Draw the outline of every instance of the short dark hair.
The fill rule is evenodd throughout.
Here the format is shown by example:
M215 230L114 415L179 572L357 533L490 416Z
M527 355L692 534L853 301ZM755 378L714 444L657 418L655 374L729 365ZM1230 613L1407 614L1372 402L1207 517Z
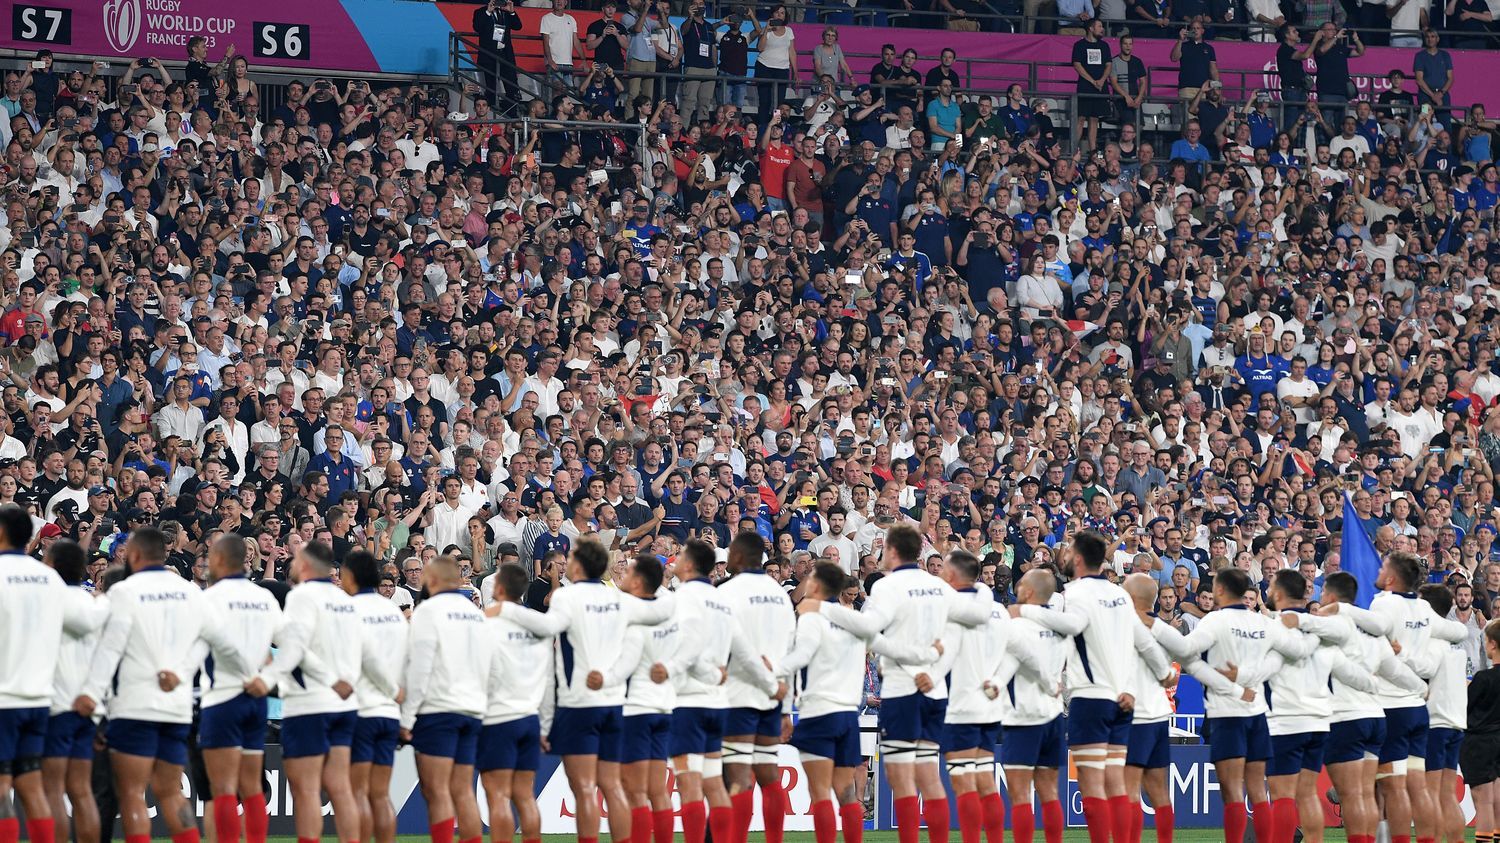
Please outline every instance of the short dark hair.
M1284 569L1276 572L1273 578L1274 585L1278 587L1291 599L1300 601L1306 598L1308 583L1306 577L1294 569Z
M359 589L373 589L379 584L380 574L380 567L378 562L370 552L363 550L355 550L348 554L343 561L342 570L342 576L350 579Z
M905 524L899 524L890 528L887 533L885 547L888 552L893 552L900 561L905 564L915 564L921 555L922 545L922 538L915 528Z
M1097 572L1104 564L1105 560L1106 540L1101 534L1093 530L1082 530L1074 537L1073 545L1077 560L1081 563L1084 570L1088 572Z
M87 578L87 555L79 544L69 539L60 539L48 547L44 557L67 585L79 585Z
M300 550L320 571L330 571L334 566L332 548L327 544L316 540L305 543Z
M507 563L500 566L497 575L497 582L507 599L518 601L523 597L530 583L530 576L524 567L517 563Z
M1252 585L1248 574L1237 568L1226 568L1214 573L1214 587L1223 589L1231 598L1243 598L1249 591Z
M711 574L717 562L716 549L701 539L689 539L684 546L682 552L691 564L694 573L705 577Z
M1413 591L1422 578L1421 571L1421 565L1414 555L1404 552L1395 552L1388 557L1386 563L1389 567L1391 572L1401 580L1402 591Z
M226 533L214 542L213 549L222 554L238 568L243 568L247 553L245 539L236 533Z
M664 567L656 556L648 554L639 554L634 557L632 566L635 573L642 580L648 591L654 593L661 588L664 577Z
M588 578L593 579L601 578L608 568L609 557L607 551L599 540L591 538L581 538L574 549L572 556L578 563Z
M0 507L0 532L12 549L23 550L29 545L33 534L33 523L29 514L22 508L14 504L8 504Z
M841 566L831 562L818 562L812 572L812 578L818 582L822 590L830 597L836 597L843 589L849 578Z
M1419 590L1419 596L1428 603L1440 618L1446 618L1454 603L1454 593L1446 585L1430 583L1422 586Z
M951 551L948 555L946 562L956 570L966 579L972 581L978 579L980 569L979 558L966 550L959 549Z
M1332 594L1341 602L1354 602L1358 592L1358 579L1346 571L1338 571L1325 577L1323 592Z
M167 557L167 542L166 535L160 530L152 526L132 531L126 545L133 548L151 564L163 564Z

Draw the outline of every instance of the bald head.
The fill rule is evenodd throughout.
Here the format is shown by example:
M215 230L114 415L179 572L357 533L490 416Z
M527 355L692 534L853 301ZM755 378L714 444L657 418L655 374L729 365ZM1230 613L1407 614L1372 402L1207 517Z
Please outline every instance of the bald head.
M1148 612L1152 610L1158 597L1159 589L1157 581L1148 574L1140 573L1135 573L1128 576L1125 580L1122 587L1129 594L1138 610Z
M462 573L458 562L453 556L443 555L436 558L424 566L422 573L424 583L430 595L458 588L462 580Z
M1046 605L1055 591L1056 582L1052 573L1044 569L1037 568L1026 572L1022 577L1017 587L1017 596L1021 603L1032 605Z

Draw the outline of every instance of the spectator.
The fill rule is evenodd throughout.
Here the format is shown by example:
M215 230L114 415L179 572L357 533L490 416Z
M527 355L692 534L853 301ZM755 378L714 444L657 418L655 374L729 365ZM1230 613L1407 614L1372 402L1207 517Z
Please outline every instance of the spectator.
M1437 108L1445 108L1451 105L1450 93L1454 80L1453 63L1450 53L1438 47L1439 37L1438 32L1428 29L1422 32L1422 48L1413 58L1413 73L1418 89L1419 102Z
M570 88L575 84L575 59L579 57L579 45L577 21L566 11L568 0L552 0L552 11L542 17L539 29L543 39L543 53L549 81L562 90Z
M1089 18L1085 22L1083 38L1076 42L1073 48L1072 63L1078 77L1076 88L1079 98L1077 107L1080 120L1078 142L1082 143L1085 133L1087 137L1085 149L1097 149L1099 124L1104 117L1111 116L1112 104L1108 95L1111 55L1108 44L1103 40L1104 24L1096 19Z
M1170 59L1178 64L1178 97L1189 102L1211 81L1219 82L1219 72L1214 47L1204 41L1205 27L1201 21L1194 21L1179 31L1179 36L1170 53Z
M1325 22L1317 32L1312 43L1317 59L1316 90L1323 123L1328 127L1341 126L1347 104L1355 93L1355 85L1349 69L1349 59L1364 56L1365 46L1358 33L1337 27L1331 22Z

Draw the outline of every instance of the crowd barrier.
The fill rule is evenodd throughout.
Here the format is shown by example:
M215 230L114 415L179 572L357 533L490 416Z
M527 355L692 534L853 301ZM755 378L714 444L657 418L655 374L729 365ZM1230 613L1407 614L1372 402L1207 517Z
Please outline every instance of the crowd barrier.
M1173 744L1171 751L1170 787L1178 828L1222 827L1222 802L1217 779L1205 744ZM535 786L545 834L574 834L574 802L558 757L543 755ZM408 746L397 753L390 791L397 814L397 832L404 835L425 835L428 831L425 803L419 790L413 751ZM812 831L809 795L795 749L782 747L780 757L782 782L789 796L785 828L789 831ZM295 836L290 791L280 769L280 746L273 744L267 746L270 834L274 836ZM865 823L868 830L890 830L894 828L891 793L876 763L871 786L875 789L874 817ZM1082 798L1077 789L1076 772L1071 768L1058 784L1068 826L1083 827ZM1473 819L1474 809L1466 787L1460 778L1459 786L1466 822ZM1339 825L1338 808L1324 799L1325 821L1330 827ZM752 829L759 830L765 827L758 799ZM199 800L193 803L200 817L206 817L209 803ZM1144 807L1147 827L1152 827L1154 811L1149 804ZM874 732L866 731L866 751L874 751ZM484 820L488 821L486 800L481 795L478 801ZM1320 782L1319 793L1325 793L1330 786L1325 772ZM165 827L157 820L157 836L165 836ZM325 817L331 816L331 805L322 806ZM333 833L331 819L326 832ZM1003 771L996 774L1003 784ZM673 788L674 808L678 806Z

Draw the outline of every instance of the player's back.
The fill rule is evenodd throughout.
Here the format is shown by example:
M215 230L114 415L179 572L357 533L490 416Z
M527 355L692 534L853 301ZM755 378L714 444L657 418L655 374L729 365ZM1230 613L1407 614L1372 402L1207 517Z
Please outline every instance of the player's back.
M222 579L202 592L212 623L222 631L224 640L236 650L242 663L256 670L265 662L282 617L282 610L271 592L241 576ZM225 702L242 694L248 677L220 659L214 659L209 670L204 671L211 676L211 686L203 693L202 706L208 707Z
M1322 636L1324 648L1336 648L1347 661L1373 669L1382 659L1382 648L1389 653L1389 645L1382 637L1366 632L1341 608L1341 613L1320 618L1326 631ZM1330 722L1346 722L1383 716L1383 710L1375 696L1345 682L1333 675L1330 679ZM1377 686L1383 680L1376 677Z
M1285 658L1281 666L1266 679L1261 690L1266 701L1269 732L1274 735L1292 735L1325 730L1332 704L1331 675L1335 653L1315 640L1316 636L1304 628L1282 633L1306 644L1310 652L1303 658ZM1279 624L1280 620L1273 620L1271 624Z
M58 714L71 710L73 703L86 684L93 654L99 642L101 629L108 616L108 603L80 586L67 586L62 595L68 615L88 616L91 630L79 635L68 634L65 627L53 677L53 693L51 703L51 714ZM103 714L102 703L96 710L96 714Z
M686 633L676 612L672 617L653 625L636 625L629 627L626 636L625 656L617 666L614 675L626 684L626 698L623 711L625 716L671 712L677 703L676 683L670 678L675 673L691 669L690 658L678 658L686 655L683 649L684 637ZM659 664L667 666L669 676L668 681L656 682L651 676L653 666Z
M722 600L729 605L751 650L769 659L774 672L793 645L796 626L796 616L786 591L762 571L743 571L717 587ZM745 681L737 672L731 671L725 685L725 694L733 706L766 710L776 706L762 688Z
M1135 647L1135 632L1131 625L1140 626L1131 599L1122 588L1101 575L1078 577L1064 588L1064 611L1068 614L1082 617L1087 625L1073 639L1073 647L1067 661L1066 678L1071 697L1116 701L1122 693L1133 692L1138 659Z
M1258 675L1272 648L1272 622L1264 616L1243 606L1227 606L1209 612L1190 636L1190 640L1209 639L1210 645L1204 648L1204 661L1215 669L1226 668L1233 663L1241 673ZM1254 700L1246 701L1241 696L1209 691L1205 696L1205 711L1209 717L1244 717L1267 713L1264 694L1256 694Z
M1001 662L1007 655L1007 642L1011 620L1005 606L990 601L990 621L972 628L953 623L948 623L943 639L945 647L954 646L949 675L949 701L946 718L948 723L969 723L986 724L999 722L1004 704L986 694L984 686L995 674ZM976 594L974 588L960 591L961 597Z
M1404 659L1409 660L1416 654L1422 653L1431 637L1431 625L1436 616L1429 604L1412 593L1380 592L1371 602L1369 611L1390 622L1389 638L1399 646ZM1377 677L1377 701L1386 709L1417 707L1426 704L1421 695L1401 688L1386 679Z
M940 639L946 629L950 599L954 590L937 577L912 564L899 567L875 583L871 590L865 612L875 611L888 620L883 630L886 636L905 646L920 646ZM915 674L908 666L882 656L881 661L883 678L882 696L894 698L917 693ZM945 691L939 683L934 683L934 690L927 695L937 697L945 696Z
M1428 682L1428 694L1427 703L1430 725L1435 728L1445 728L1463 730L1467 728L1467 656L1461 644L1451 643L1439 640L1434 637L1427 644L1428 651L1426 655L1434 664L1435 672Z
M799 641L787 658L800 662L794 678L798 687L799 717L810 718L834 713L858 711L863 700L866 660L866 645L862 639L830 622L819 614L808 614L797 618L798 638L808 636L817 642L810 653L803 652Z
M327 682L315 681L297 665L293 665L289 679L280 683L285 717L358 710L358 698L352 694L346 699L341 699L332 686L340 677L354 685L361 674L362 642L359 615L350 596L329 580L320 579L303 582L288 593L281 635L295 634L311 656L319 661L331 679ZM283 649L278 637L278 647Z
M96 690L112 683L114 691L110 707L111 718L167 723L190 723L192 718L193 689L191 676L179 675L179 682L172 691L161 690L159 674L164 668L182 672L195 667L192 656L209 621L204 593L197 586L163 567L143 568L114 586L107 594L111 615L102 635L91 670L90 686Z
M628 624L624 602L633 598L598 581L588 580L574 583L553 595L552 612L561 608L571 613L574 620L568 629L558 636L557 680L557 703L559 707L578 708L622 705L624 697L623 687L617 685L590 691L585 680L588 673L595 670L604 671L618 660Z
M491 663L491 637L487 632L484 614L464 593L454 590L433 595L413 610L408 646L407 699L402 711L409 708L416 715L431 713L450 713L482 718L487 709L489 671L483 668ZM419 693L415 687L414 676L425 678Z
M406 619L396 604L372 589L354 595L353 601L362 631L362 667L360 679L354 686L359 708L359 716L366 718L399 718L399 707L395 700L399 693L407 650L408 626Z
M503 723L539 713L545 692L552 681L548 673L552 667L553 639L536 635L503 616L488 619L487 626L494 645L491 657L487 707L484 720L487 725Z
M1076 653L1075 645L1065 636L1029 618L1019 617L1010 620L1007 632L1008 659L1016 662L1013 667L1008 660L1001 664L1011 675L1001 694L1007 709L1001 713L1006 726L1034 726L1048 723L1063 713L1063 697L1060 690L1066 666ZM1022 667L1015 653L1019 650L1029 650L1035 655L1039 670Z
M736 620L731 602L705 579L694 579L679 585L675 593L682 604L679 609L680 618L690 636L682 645L696 650L698 660L715 668L725 668L728 662ZM688 708L723 708L731 704L726 687L684 671L677 674L675 681L678 706Z
M58 662L64 635L63 627L66 608L63 601L66 585L57 573L42 563L24 554L7 552L0 555L0 628L6 631L0 643L0 708L35 708L48 706L53 690L54 667Z

